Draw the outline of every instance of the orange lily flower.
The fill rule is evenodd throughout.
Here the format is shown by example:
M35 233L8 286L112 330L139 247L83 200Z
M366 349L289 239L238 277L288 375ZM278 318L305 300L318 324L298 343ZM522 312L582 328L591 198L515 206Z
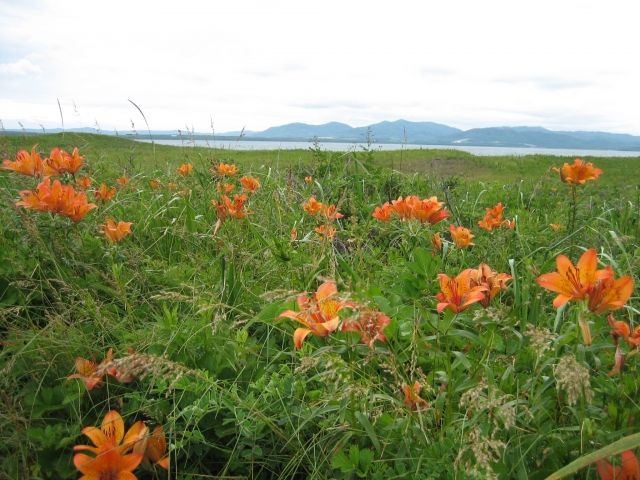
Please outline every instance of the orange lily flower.
M502 225L508 227L506 228L511 229L515 228L516 222L515 220L504 220L502 223Z
M585 252L580 259L575 267L569 259L563 255L557 256L557 272L548 273L540 276L537 281L541 287L559 294L554 300L553 304L556 309L570 301L581 301L586 299L595 282L612 276L612 270L597 270L597 254L595 249L590 249Z
M67 162L65 160L64 155L68 155L65 151L56 147L50 152L50 157L43 160L43 171L44 175L52 176L56 176L61 174L66 171Z
M309 214L315 216L322 210L326 207L323 203L319 202L312 196L307 203L302 205L303 209Z
M106 443L98 447L95 457L80 453L76 454L73 460L76 467L83 475L80 480L104 480L108 479L127 480L136 480L137 478L132 472L138 467L143 457L143 453L131 453L124 455L110 444Z
M380 207L375 207L375 211L372 215L372 217L377 219L385 223L389 222L391 218L392 212L391 206L388 201Z
M634 286L633 279L629 276L622 277L614 281L613 279L614 275L612 268L608 265L605 270L609 275L594 282L588 294L588 308L592 313L601 314L611 310L621 309L628 300L633 292Z
M416 196L410 196L405 199L405 202L409 209L409 218L416 220L422 223L427 223L433 225L451 216L447 210L440 210L444 202L439 202L435 196L430 198L421 200Z
M502 290L506 290L507 288L506 282L513 280L513 277L505 273L498 273L494 271L486 264L482 263L477 270L473 269L471 273L470 284L472 287L477 286L484 286L486 289L484 293L484 298L478 302L485 308L488 307L491 300Z
M584 184L589 180L597 180L599 176L603 171L598 168L594 168L591 162L584 164L583 160L579 159L575 159L574 164L570 166L568 163L564 163L563 167L560 169L553 167L553 169L559 172L562 182L570 184Z
M130 180L125 176L127 175L123 175L123 176L117 179L116 182L119 184L124 186L125 185L129 184Z
M640 345L640 325L635 328L632 333L629 325L623 321L616 321L611 312L608 317L608 321L611 327L616 330L610 332L612 337L614 338L614 342L617 346L617 339L621 336L624 338L630 350L637 349Z
M259 182L260 178L259 177L256 179L251 176L245 176L240 179L240 181L243 186L245 190L253 194L255 194L257 189L261 186Z
M157 425L154 429L152 436L148 438L142 462L142 466L147 469L151 469L153 463L158 465L167 470L169 470L169 462L170 464L169 456L166 456L167 445L162 425Z
M297 228L295 227L293 227L291 231L291 242L295 242L297 238L297 233L298 235Z
M625 450L621 454L622 465L614 467L611 463L603 459L596 462L596 467L601 480L636 480L640 478L640 464L634 453L630 450Z
M180 176L185 176L191 173L193 169L194 168L192 164L181 164L181 165L177 170L178 174L182 175Z
M248 197L245 193L241 195L235 195L233 203L227 196L222 196L227 212L228 216L238 219L242 219L247 215L253 214L253 212L247 211L243 211L244 205Z
M94 359L93 361L77 357L75 360L76 369L78 373L70 375L67 380L78 378L84 382L87 390L91 390L95 387L101 387L103 383L101 376L96 376L96 371L98 370L99 366ZM100 365L106 365L112 361L113 353L113 349L110 348L104 360Z
M52 186L50 182L50 177L47 176L37 187L35 192L27 190L20 192L23 200L16 203L17 206L22 206L28 209L32 209L45 212L57 213L70 218L75 222L79 221L92 209L98 206L94 204L88 204L86 194L83 192L75 193L72 185L62 185L59 180L55 179Z
M410 387L409 385L405 384L402 385L402 389L404 393L404 404L409 407L411 411L416 411L421 409L425 409L430 408L428 404L425 400L420 397L420 393L422 389L422 385L417 381Z
M558 231L564 227L560 224L552 224L554 223L548 225L551 226L553 230L557 232Z
M129 227L134 223L130 222L123 222L121 221L116 225L114 221L108 218L106 220L105 218L106 224L99 225L104 228L99 233L103 234L108 241L112 243L118 243L123 240L124 237L132 233Z
M312 181L313 180L311 176L306 176L308 177L304 177L306 178L304 179L307 184L310 184Z
M76 180L76 184L82 188L86 190L87 189L91 186L92 182L92 181L89 177L85 175L85 177L81 179Z
M441 251L443 247L443 243L441 238L440 237L440 232L436 232L431 238L431 242L433 246L433 250L432 255L435 256L437 251Z
M230 193L235 189L235 185L218 182L217 185L217 189L219 193L224 192L225 194L229 194Z
M168 187L170 191L175 191L178 187L178 185L179 184L170 182L169 184L168 182Z
M89 204L85 193L81 192L75 197L85 202L79 204L71 205L65 210L64 215L66 216L76 223L82 220L90 210L98 207L94 203Z
M471 234L470 230L462 226L457 227L452 224L448 226L451 234L454 245L455 243L456 248L461 249L475 244L470 241L475 235Z
M100 428L91 426L84 428L81 432L89 438L95 446L81 445L74 446L74 450L86 450L98 454L100 447L106 444L120 453L125 453L133 448L138 442L146 437L149 431L144 422L140 421L134 423L125 435L125 429L124 422L120 414L116 410L111 410L105 415Z
M339 212L336 211L336 206L333 204L328 206L324 205L323 206L323 213L320 215L326 217L329 221L333 221L337 219L342 218L344 215Z
M240 172L235 165L231 164L226 164L222 162L210 171L219 175L226 176L233 176Z
M300 295L297 300L300 311L298 312L288 310L279 315L274 321L277 321L283 318L289 318L297 321L309 328L298 328L294 333L294 343L297 348L301 348L303 342L307 335L311 334L320 337L327 337L329 334L337 329L340 321L338 313L342 308L352 308L355 306L353 302L344 300L339 300L338 296L337 285L333 282L324 282L310 298L307 296L306 292Z
M45 177L43 181L37 186L35 191L27 190L21 191L20 194L23 200L16 203L16 206L22 206L25 208L45 212L49 211L49 206L47 200L51 192L50 177Z
M63 151L63 156L65 160L66 165L65 166L66 172L67 172L73 175L83 166L83 161L85 158L85 156L80 156L77 148L75 148L71 155Z
M5 160L3 162L4 166L0 168L6 170L11 170L26 176L40 177L43 173L43 162L39 153L35 151L37 144L32 147L30 154L24 150L19 151L15 161Z
M487 212L487 214L497 219L501 219L503 212L506 207L503 206L501 202L499 202L495 207L491 208L484 208Z
M149 184L152 188L157 189L162 187L162 183L160 180L156 179L149 181Z
M402 195L396 200L392 200L391 210L402 220L407 219L405 218L410 218L411 208L408 202L405 200L404 201ZM410 196L406 199L410 200Z
M478 223L479 227L485 229L491 232L493 228L496 228L502 225L502 221L501 219L497 219L489 215L487 215L482 219L484 220L478 221Z
M435 296L440 302L437 306L437 312L441 313L445 308L457 314L465 310L468 306L481 300L485 299L485 292L489 289L482 285L472 286L471 281L472 269L466 269L455 278L451 278L444 274L438 274L441 291Z
M99 189L94 190L94 198L101 201L105 203L110 200L115 196L116 192L116 187L112 187L110 190L103 182Z
M343 332L350 331L357 332L360 336L363 343L373 350L375 340L379 340L386 344L387 339L382 331L391 323L391 319L385 314L381 312L364 308L359 311L359 315L358 319L350 318L343 323L341 330Z
M314 228L321 240L324 240L326 235L326 240L330 240L334 238L336 234L336 230L333 227L329 226L322 225L319 227Z

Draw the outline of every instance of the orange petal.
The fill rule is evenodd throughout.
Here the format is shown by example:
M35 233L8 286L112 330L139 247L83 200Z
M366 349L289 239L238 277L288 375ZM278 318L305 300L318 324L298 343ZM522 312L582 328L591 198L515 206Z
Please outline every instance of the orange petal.
M107 413L104 418L102 424L101 429L108 442L116 446L120 444L124 436L125 430L123 419L117 411L112 410Z
M103 444L107 442L107 438L104 434L101 429L93 426L91 426L83 429L81 432L88 437L93 443L96 447L100 447Z
M578 262L577 267L579 274L579 278L582 285L586 286L590 284L594 281L595 274L597 269L597 253L595 249L588 249L582 256Z
M337 293L338 292L336 284L333 282L326 282L319 286L316 295L317 300L321 300Z
M293 340L294 338L294 344L298 349L302 348L302 344L304 340L308 334L313 334L314 332L312 330L303 328L298 328L294 333Z
M170 460L168 456L158 461L156 464L161 467L167 470L169 470L169 466Z

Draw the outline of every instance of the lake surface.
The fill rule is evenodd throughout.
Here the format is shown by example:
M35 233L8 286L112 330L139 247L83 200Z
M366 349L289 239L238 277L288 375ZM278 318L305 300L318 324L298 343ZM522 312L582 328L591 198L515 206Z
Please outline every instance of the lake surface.
M640 157L640 152L634 151L600 150L565 149L506 147L500 147L436 145L394 144L384 144L376 143L371 145L375 150L426 149L451 149L463 151L482 156L521 156L538 154L577 157ZM309 142L263 141L222 141L188 140L156 140L155 143L161 145L181 146L190 147L195 146L234 150L287 150L300 149L307 150L313 145ZM347 151L356 149L360 151L365 144L326 142L320 143L321 149L329 151ZM150 140L139 139L138 141L150 143Z

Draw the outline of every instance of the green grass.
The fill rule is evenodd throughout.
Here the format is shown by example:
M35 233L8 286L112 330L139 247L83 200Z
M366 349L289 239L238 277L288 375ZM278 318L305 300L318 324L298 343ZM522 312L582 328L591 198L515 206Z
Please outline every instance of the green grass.
M36 187L37 180L0 170L0 419L0 478L77 478L73 446L89 442L80 430L100 423L108 410L120 411L128 428L137 420L165 426L171 459L169 478L452 479L494 473L499 478L542 479L586 454L640 431L637 354L621 338L620 349L626 360L620 372L609 376L616 358L606 314L590 316L593 345L585 346L578 324L577 302L558 312L551 306L555 295L537 286L538 275L554 271L559 253L576 262L587 248L597 250L601 269L610 264L618 278L629 274L637 284L640 270L640 204L638 186L628 181L640 167L640 158L586 158L605 173L578 190L575 231L568 231L573 208L568 188L550 168L574 159L548 156L480 157L450 149L336 153L317 150L245 151L154 145L113 137L70 133L32 137L0 137L2 159L38 144L44 158L55 145L69 151L77 146L89 165L78 173L110 186L124 173L132 182L76 224L61 216L15 207L22 191ZM355 333L337 331L323 338L308 336L301 350L293 347L292 334L301 325L287 318L273 322L284 310L297 309L296 298L301 292L313 292L326 280L336 281L340 295L392 319L384 333L389 341L368 349ZM455 275L482 263L515 277L485 311L476 304L459 314L437 313L438 274ZM226 220L214 236L217 214L210 201L222 200L216 183L232 180L215 177L209 170L220 162L237 164L241 175L260 177L261 189L247 197L247 218ZM452 217L433 226L395 219L385 224L370 217L376 205L410 195L443 200ZM72 378L77 357L102 361L110 347L119 362L137 362L136 380L126 384L105 376L104 386L87 391L83 382ZM330 224L338 230L334 241L321 241L314 230L326 221L306 214L301 206L312 196L326 204L335 204L344 217ZM575 381L555 369L574 356L590 382L570 406L566 383ZM481 230L477 223L498 201L506 205L505 218L516 219L516 229ZM106 218L133 223L132 234L114 246L99 233ZM468 226L475 235L473 248L454 249L447 224ZM405 404L403 387L418 381L428 408L416 412ZM625 307L614 312L616 319L638 325L637 288ZM433 255L431 239L439 231L446 249ZM166 472L137 470L137 478L166 478ZM175 172L182 163L193 163L194 174L182 177ZM595 478L595 465L579 470L574 478ZM549 347L538 355L535 338ZM354 313L346 308L339 313L343 322ZM150 188L153 179L162 180L162 188Z

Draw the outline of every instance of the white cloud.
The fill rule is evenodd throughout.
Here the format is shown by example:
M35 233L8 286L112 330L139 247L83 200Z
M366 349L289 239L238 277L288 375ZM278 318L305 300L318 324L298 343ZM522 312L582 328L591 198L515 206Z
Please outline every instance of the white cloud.
M42 74L40 67L31 63L28 59L21 59L16 62L7 64L5 63L0 64L0 74L11 75L16 75L25 76L31 74L37 75Z

